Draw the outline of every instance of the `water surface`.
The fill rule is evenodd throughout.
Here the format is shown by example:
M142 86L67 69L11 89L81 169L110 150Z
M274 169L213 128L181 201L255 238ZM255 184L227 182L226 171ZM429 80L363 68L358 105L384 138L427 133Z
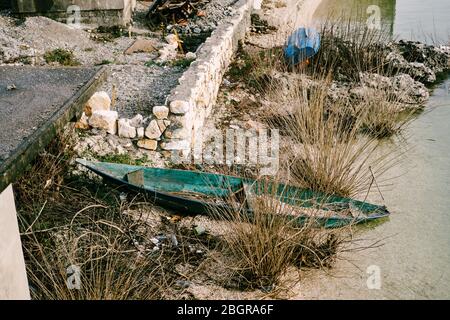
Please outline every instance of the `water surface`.
M299 290L301 298L352 298L356 299L373 298L413 299L450 298L450 90L450 78L436 86L425 112L406 130L408 151L405 159L389 174L393 176L402 175L394 180L392 186L383 192L384 201L378 197L371 200L386 204L393 213L389 221L372 229L365 231L363 237L375 241L383 238L383 246L358 253L345 254L347 260L338 262L336 269L327 275L323 271L313 272L303 281ZM393 34L402 38L432 41L425 33L434 33L434 38L447 39L450 32L450 0L325 0L316 13L316 19L322 19L332 13L343 12L354 14L364 12L368 5L376 4L382 7L383 23L390 26ZM367 285L368 268L372 266L379 267L381 278L381 289L369 289Z

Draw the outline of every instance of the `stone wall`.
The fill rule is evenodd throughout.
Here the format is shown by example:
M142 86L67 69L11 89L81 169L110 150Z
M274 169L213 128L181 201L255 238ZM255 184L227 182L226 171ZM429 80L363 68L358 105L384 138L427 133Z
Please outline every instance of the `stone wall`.
M179 84L171 93L168 98L168 105L170 109L170 124L165 131L160 146L163 150L189 150L194 143L196 134L202 127L206 119L209 115L216 100L223 76L232 60L234 54L237 49L239 40L243 39L251 22L250 17L253 7L254 0L240 0L234 5L235 13L229 21L219 26L199 49L197 53L197 58L179 80Z
M169 151L183 150L185 154L194 146L197 133L201 130L215 103L223 77L237 49L239 40L243 39L251 24L251 12L260 9L260 0L239 0L235 5L236 12L230 21L218 27L197 52L197 58L179 80L179 84L171 93L168 98L169 116L170 124L164 132L160 145L161 149ZM266 18L279 29L280 38L283 42L286 38L286 31L282 28L286 26L289 31L300 25L310 25L313 14L322 0L288 0L285 8L269 14Z
M81 23L88 24L109 25L126 25L130 23L132 19L132 13L136 6L136 0L12 0L13 13L24 16L39 15L44 15L61 22L65 22L69 14L74 14L71 12L67 12L68 8L74 5L80 7Z

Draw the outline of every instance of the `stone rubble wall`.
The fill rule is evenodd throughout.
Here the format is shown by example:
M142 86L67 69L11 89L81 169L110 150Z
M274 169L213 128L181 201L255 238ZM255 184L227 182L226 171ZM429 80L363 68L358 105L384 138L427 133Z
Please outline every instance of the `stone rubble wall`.
M141 149L160 152L167 155L172 152L181 152L184 156L188 155L196 143L196 138L202 139L202 129L215 104L224 75L233 59L240 41L244 39L251 26L251 14L255 12L260 13L261 2L257 0L238 0L229 10L234 13L231 18L217 27L210 36L199 48L195 53L191 52L186 54L186 59L191 56L194 60L179 80L179 84L171 92L167 98L165 105L153 106L152 115L145 118L138 114L132 119L119 119L117 112L111 110L111 100L105 92L99 92L91 98L86 107L85 112L76 126L81 129L93 128L103 130L120 138L137 140L137 146ZM173 59L179 45L178 38L175 34L171 34L166 37L167 44L159 50L161 62ZM297 11L313 12L321 0L287 0L288 8ZM289 14L282 14L276 10L270 12L282 17L277 26L293 23L300 20L306 23L308 15Z
M251 14L253 10L254 0L240 0L234 5L235 14L229 21L219 26L199 49L197 53L197 58L179 80L179 85L172 91L167 100L167 104L170 110L169 118L170 124L165 131L160 145L161 149L170 151L177 150L189 150L194 143L196 134L202 128L206 118L210 115L212 108L215 103L223 77L238 47L239 40L243 39L251 23Z
M239 40L243 39L251 24L251 15L254 10L259 10L262 2L258 0L239 0L235 5L236 13L230 21L218 27L197 52L197 59L179 80L180 84L172 91L168 98L168 105L170 109L169 119L171 124L166 128L160 145L161 149L169 151L178 150L190 150L195 143L195 139L202 128L215 103L223 77L237 49ZM281 15L273 15L279 19L277 27L311 23L312 15L322 0L288 0L286 9L291 11Z

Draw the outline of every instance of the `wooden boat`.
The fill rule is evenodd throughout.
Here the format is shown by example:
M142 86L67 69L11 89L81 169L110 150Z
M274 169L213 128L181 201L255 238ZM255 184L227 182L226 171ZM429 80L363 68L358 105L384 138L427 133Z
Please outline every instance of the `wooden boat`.
M272 185L249 179L225 175L193 171L136 166L101 162L91 162L77 158L77 162L101 176L108 181L120 186L126 186L131 189L149 195L155 204L184 213L193 214L209 214L218 210L229 211L235 210L228 199L232 196L241 202L244 213L249 215L253 213L251 202L248 198L264 194L272 196L278 201L289 206L313 210L319 207L321 212L329 212L329 214L321 215L314 215L313 220L317 225L329 228L362 223L384 218L390 214L386 207L337 196L331 196L309 190L281 184ZM291 216L302 223L313 217L305 214ZM352 215L339 213L352 211Z

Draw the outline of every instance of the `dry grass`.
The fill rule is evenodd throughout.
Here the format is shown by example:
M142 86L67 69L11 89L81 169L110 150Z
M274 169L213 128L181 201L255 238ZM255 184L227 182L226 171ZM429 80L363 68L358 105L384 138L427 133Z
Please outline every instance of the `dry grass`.
M244 83L249 90L258 93L271 104L266 108L259 108L260 120L268 123L270 127L280 129L298 148L288 147L291 151L289 162L281 164L282 169L274 181L293 184L320 192L348 197L366 198L368 193L383 186L383 174L396 164L400 156L382 148L379 139L399 133L412 118L401 118L402 105L389 93L380 91L355 103L346 100L330 101L329 96L332 81L337 80L355 84L360 82L359 74L364 71L389 76L394 74L391 67L386 63L383 52L384 46L390 39L386 34L360 27L354 28L350 22L346 27L326 26L322 32L324 41L320 52L308 68L289 70L284 63L281 48L258 50L241 47L238 59L229 72L232 81ZM268 289L280 284L280 280L292 266L321 268L332 266L334 260L345 246L353 241L352 227L330 230L317 228L310 222L299 225L286 216L299 214L285 211L299 210L289 206L281 206L279 201L274 201L274 195L267 191L252 202L253 216L244 215L245 207L236 208L237 199L228 200L235 206L233 212L213 212L230 223L230 230L225 237L229 258L229 266L240 280L240 285ZM276 74L287 75L288 84Z
M71 142L69 133L55 140L14 186L28 276L32 291L32 299L148 299L177 298L182 294L175 282L182 277L175 270L175 264L186 263L197 266L207 258L206 253L209 249L208 241L195 236L194 231L181 228L154 212L154 207L141 195L129 193L126 200L120 198L121 191L85 176L71 176ZM73 271L72 266L80 269L80 289L70 289L66 284ZM156 251L152 238L157 235L162 235L167 238L161 241ZM198 248L205 252L200 255L191 249ZM175 244L171 237L178 239Z
M328 22L324 23L320 31L322 39L321 42L321 47L317 55L313 58L313 62L307 71L310 75L325 74L333 74L336 80L358 82L360 72L370 72L390 76L393 72L393 68L386 60L385 46L392 40L391 36L387 30L378 30L368 28L366 24L362 24L352 20L333 22Z
M397 157L391 154L380 154L378 138L359 134L367 116L366 104L351 109L346 104L338 102L330 105L327 101L329 86L327 80L322 80L322 85L308 89L301 83L291 89L288 97L283 97L283 104L289 103L293 106L291 115L268 119L273 125L284 129L283 132L290 137L299 148L291 157L288 173L298 185L320 192L348 197L352 197L366 194L369 190L374 178L380 180L380 176L393 166ZM275 114L277 110L271 110L271 115ZM277 97L277 91L274 91L273 97Z
M329 230L318 228L314 218L320 210L309 209L303 213L309 215L311 219L301 221L291 217L298 216L300 207L287 206L278 200L284 194L276 194L277 187L282 180L278 177L271 179L265 178L258 179L259 191L257 196L253 195L247 191L243 198L236 199L234 195L227 200L233 209L225 211L212 208L211 215L228 223L227 230L224 236L224 251L226 267L231 271L230 281L237 283L237 287L241 289L260 289L266 292L271 292L278 287L287 287L281 280L293 267L297 269L306 268L326 268L331 266L343 244L348 241L351 236L351 226L344 228ZM251 215L247 211L247 205L253 209Z
M410 108L405 108L404 104L387 90L378 89L380 90L374 90L369 94L364 97L357 107L361 110L362 116L361 131L377 138L389 138L401 134L406 127L414 120L418 109Z

